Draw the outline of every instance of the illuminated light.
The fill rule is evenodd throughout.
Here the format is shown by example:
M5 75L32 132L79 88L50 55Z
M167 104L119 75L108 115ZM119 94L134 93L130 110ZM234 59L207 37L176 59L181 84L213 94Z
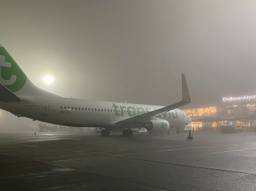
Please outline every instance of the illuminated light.
M218 126L218 122L214 121L213 123L212 121L211 127L215 129L218 128L219 124Z
M53 84L55 80L53 76L49 74L46 74L42 79L44 83L44 84L48 85L52 85Z
M197 108L185 109L185 113L190 117L197 117L212 116L216 114L217 112L217 108L214 106L211 106L207 107Z
M224 102L247 102L245 101L249 102L255 100L256 100L256 95L244 95L246 96L231 97L223 97L222 100Z
M191 128L196 131L199 131L197 130L202 129L203 125L204 124L200 121L195 121L191 122Z

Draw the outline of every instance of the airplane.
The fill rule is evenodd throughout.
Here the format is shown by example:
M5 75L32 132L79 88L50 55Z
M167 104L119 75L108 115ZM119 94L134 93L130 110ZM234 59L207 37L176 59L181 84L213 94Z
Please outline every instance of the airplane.
M177 108L189 103L191 101L185 75L182 73L182 100L176 103L167 106L147 105L127 103L123 103L106 101L94 101L61 97L61 96L48 92L37 87L33 84L2 45L0 45L0 108L9 112L19 117L24 117L44 122L66 126L79 127L96 127L101 129L101 136L109 136L112 130L117 129L121 130L124 137L132 137L134 128L146 128L149 132L153 129L169 129L173 127L180 129L187 127L191 121L184 111Z

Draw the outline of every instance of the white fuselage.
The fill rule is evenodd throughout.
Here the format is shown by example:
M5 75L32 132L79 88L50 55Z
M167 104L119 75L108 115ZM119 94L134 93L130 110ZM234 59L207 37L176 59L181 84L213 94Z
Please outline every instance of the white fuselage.
M16 103L11 103L1 102L0 105L2 108L18 116L32 118L30 119L36 120L62 125L78 127L96 127L113 128L114 123L137 115L161 108L163 106L147 105L137 104L123 103L111 102L95 101L79 100L81 99L64 98L57 96L24 96L20 98L22 102ZM177 127L182 128L186 126L191 121L181 109L176 109L165 113L160 114L156 116L157 118L164 119L168 121L171 127Z
M191 102L191 101L185 75L181 73L182 99L178 102L164 106L160 106L136 104L111 102L78 100L78 99L64 98L43 90L35 86L29 79L17 64L4 47L0 45L0 108L8 111L16 115L55 124L78 127L102 127L102 136L108 136L110 131L115 128L122 128L124 136L131 136L132 134L131 128L139 128L144 127L150 131L153 129L169 129L170 127L183 128L190 123L190 120L182 110L175 109Z

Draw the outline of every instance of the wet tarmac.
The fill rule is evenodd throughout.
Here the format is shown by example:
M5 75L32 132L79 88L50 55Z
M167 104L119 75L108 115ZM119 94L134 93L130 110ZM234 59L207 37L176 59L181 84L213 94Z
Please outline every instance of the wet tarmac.
M96 190L107 191L120 190L124 191L139 190L148 191L155 190L214 191L212 190L225 191L252 191L256 190L256 134L253 132L231 134L209 133L205 133L201 132L196 134L194 141L186 140L186 135L170 136L159 136L137 135L131 138L124 138L119 135L115 135L110 137L103 137L96 135L69 135L45 134L34 136L31 134L0 134L0 190L59 190L64 191L75 190Z

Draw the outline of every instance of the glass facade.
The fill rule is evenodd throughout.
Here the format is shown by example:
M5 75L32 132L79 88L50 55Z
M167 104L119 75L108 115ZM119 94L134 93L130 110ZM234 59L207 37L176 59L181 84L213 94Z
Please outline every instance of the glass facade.
M256 96L242 96L240 97L228 97L222 98L222 103L218 105L211 105L203 107L198 107L188 108L184 109L187 115L191 117L192 121L191 125L194 130L205 129L231 128L238 129L252 129L256 128Z

